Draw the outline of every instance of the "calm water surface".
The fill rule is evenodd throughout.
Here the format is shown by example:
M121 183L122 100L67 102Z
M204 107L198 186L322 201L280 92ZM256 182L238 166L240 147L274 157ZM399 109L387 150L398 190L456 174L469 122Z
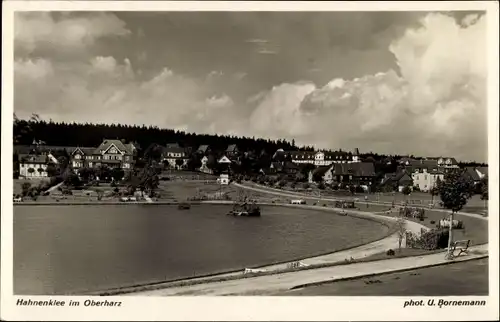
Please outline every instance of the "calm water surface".
M337 215L331 212L264 206L261 218L239 218L224 215L231 209L226 205L204 205L194 206L189 210L178 210L176 206L153 205L97 206L15 206L14 211L14 290L16 294L67 294L101 290L158 281L172 280L257 266L317 255L366 243L387 234L387 227L372 221Z

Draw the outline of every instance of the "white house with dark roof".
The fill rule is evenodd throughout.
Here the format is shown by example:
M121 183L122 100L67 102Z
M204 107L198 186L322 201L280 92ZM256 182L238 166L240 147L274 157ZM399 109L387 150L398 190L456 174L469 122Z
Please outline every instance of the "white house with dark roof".
M329 166L321 166L310 172L309 177L311 181L316 176L320 176L325 183L330 184L335 182L337 183L356 184L361 186L366 189L375 181L375 172L373 163L369 162L352 162L350 163L334 163Z
M225 152L226 156L230 158L234 158L234 157L238 156L239 152L239 150L236 144L230 144L227 148Z
M198 169L199 171L204 173L211 174L213 173L213 170L208 167L208 160L209 160L207 156L203 156L200 161L201 163L200 169L199 167Z
M308 163L317 166L327 166L336 163L356 163L361 161L359 157L359 152L356 148L355 153L346 152L342 151L315 151L291 151L285 152L291 156L292 162L299 164L304 164Z
M163 148L162 155L162 161L166 164L171 168L177 169L186 168L188 161L188 157L185 148L181 147L176 143L172 143L167 145Z
M94 158L94 154L95 148L89 147L77 147L68 149L70 153L70 161L73 169L79 169L85 167L94 167L95 163Z
M134 144L130 143L126 144L119 140L115 139L105 139L98 148L94 150L92 156L89 160L96 166L100 166L105 165L111 168L121 168L125 170L131 170L133 167L137 153L137 149Z
M440 167L446 169L458 169L459 167L458 163L456 159L452 157L432 157L426 159L429 160L436 161L439 168Z
M424 167L415 168L411 175L413 182L414 187L418 187L422 191L426 192L435 187L437 183L438 179L442 181L444 178L444 171L440 169Z
M47 177L48 175L46 170L50 162L50 160L47 155L23 154L19 155L19 176L26 179L43 178Z

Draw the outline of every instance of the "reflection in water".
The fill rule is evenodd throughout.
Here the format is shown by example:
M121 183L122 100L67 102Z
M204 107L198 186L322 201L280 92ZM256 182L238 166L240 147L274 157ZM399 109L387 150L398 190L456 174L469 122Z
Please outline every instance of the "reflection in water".
M388 231L385 226L366 220L336 215L332 212L273 207L264 207L261 218L243 218L224 215L232 208L224 205L204 205L192 206L190 210L178 210L176 206L143 205L121 206L16 206L14 212L14 289L16 294L67 294L77 292L93 291L158 281L164 281L235 270L316 255L362 244L383 236Z

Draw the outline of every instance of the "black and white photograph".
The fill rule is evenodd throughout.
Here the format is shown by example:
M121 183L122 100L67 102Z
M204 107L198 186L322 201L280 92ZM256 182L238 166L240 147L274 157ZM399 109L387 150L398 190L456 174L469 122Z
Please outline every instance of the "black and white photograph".
M197 10L198 2L183 10L154 9L124 10L117 5L106 10L60 9L12 10L11 75L3 76L2 83L11 82L11 102L2 102L2 245L8 237L13 303L17 311L49 306L60 297L72 306L110 308L134 298L164 300L174 297L280 298L293 300L323 298L400 298L397 309L469 308L488 317L486 309L498 315L498 286L498 245L490 246L498 231L498 207L498 150L491 150L492 142L498 143L498 114L491 114L491 80L498 77L491 64L490 16L499 14L484 7L456 10L386 10L382 4L378 10L321 10L270 10ZM10 208L9 222L3 215Z

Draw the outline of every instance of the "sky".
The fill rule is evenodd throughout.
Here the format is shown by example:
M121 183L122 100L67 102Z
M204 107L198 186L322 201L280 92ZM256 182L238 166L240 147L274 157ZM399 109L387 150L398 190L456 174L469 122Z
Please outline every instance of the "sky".
M199 133L213 133L277 139L284 138L321 149L370 151L388 154L412 154L424 156L452 156L464 160L487 161L487 155L487 57L485 16L477 12L122 12L16 12L14 31L14 109L17 117L26 118L35 112L44 120L79 122L143 124Z

